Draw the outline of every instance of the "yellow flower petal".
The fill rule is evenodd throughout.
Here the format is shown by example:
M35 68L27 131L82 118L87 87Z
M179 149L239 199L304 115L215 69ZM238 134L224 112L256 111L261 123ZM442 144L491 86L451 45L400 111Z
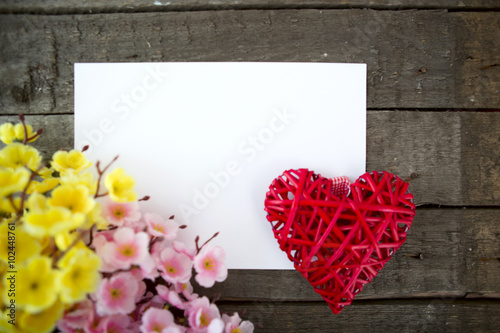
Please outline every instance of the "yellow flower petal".
M75 187L68 185L62 185L53 190L51 198L46 202L51 206L56 207L64 207L68 209L73 213L81 213L86 214L90 212L95 205L95 200L90 196L88 188L82 185L78 185Z
M0 140L6 144L10 144L15 140L15 136L14 125L11 123L5 123L1 125L0 126Z
M74 173L78 173L86 169L93 164L89 161L88 161L86 157L82 152L75 150L68 151L60 151L56 152L53 156L52 166L56 171L60 172L69 171Z
M22 225L17 225L15 228L7 223L10 221L6 221L0 224L0 260L6 263L8 263L14 259L14 266L21 264L26 260L33 256L38 255L41 251L41 245L39 240L30 236ZM15 253L14 258L9 258L9 252Z
M88 171L79 173L80 174L75 174L69 171L66 171L62 173L61 172L60 181L62 185L70 185L74 187L78 185L83 185L89 189L89 193L93 196L96 192L97 186L97 180L94 180L92 173Z
M45 179L50 178L52 178L53 172L54 174L54 169L46 167L43 167L42 169L38 171L38 173L41 177Z
M69 209L62 207L52 207L40 212L31 212L24 215L24 225L28 233L34 237L54 236L58 233L75 229L82 225L85 221L85 214L80 213L72 214Z
M100 203L96 203L96 205L89 215L90 219L90 221L89 221L91 225L96 225L98 230L103 230L108 228L109 224L109 222L103 217Z
M106 175L104 183L110 197L113 201L120 202L129 202L137 200L137 195L134 190L135 185L135 181L133 177L126 174L122 168L116 168L110 173Z
M14 197L12 200L8 198L0 198L0 212L7 213L17 213L17 211L21 204L21 198L19 197Z
M99 270L101 266L101 260L94 252L85 247L86 248L72 248L58 264L58 266L62 269L60 277L60 284L61 288L60 293L60 298L64 303L71 304L85 299L86 295L95 291L99 285L101 274L100 276Z
M25 166L31 170L36 171L40 165L42 158L38 151L34 148L30 146L24 145L20 143L12 143L3 148L0 152L0 166L13 169L20 168Z
M37 256L28 261L25 265L20 266L17 270L17 275L15 276L16 288L16 306L30 313L38 313L52 306L57 299L59 290L58 279L58 272L52 269L52 260L44 256ZM8 273L3 276L4 285L10 285L11 281L11 274ZM10 299L8 295L8 288L5 288L3 295L4 302L8 303Z
M30 194L34 192L41 193L45 193L55 188L59 183L59 179L55 178L48 178L46 179L45 179L41 182L35 181L31 182L27 190L27 193Z
M30 333L48 333L53 331L56 325L56 322L63 316L64 312L64 307L62 303L57 300L52 306L45 310L41 312L34 314L29 313L23 310L19 315L18 323L20 328L25 332Z
M29 180L31 173L25 168L12 169L12 168L0 168L0 196L7 196L15 192L19 192L23 191L27 184Z

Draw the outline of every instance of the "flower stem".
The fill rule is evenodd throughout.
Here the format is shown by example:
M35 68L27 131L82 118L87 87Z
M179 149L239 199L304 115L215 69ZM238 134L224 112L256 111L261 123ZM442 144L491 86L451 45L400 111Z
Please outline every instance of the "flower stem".
M107 192L103 194L99 194L101 180L103 175L112 164L118 159L119 155L117 155L105 168L101 170L100 167L100 161L97 161L96 166L98 173L98 177L96 193L95 192L94 198L97 198L105 196L109 193Z

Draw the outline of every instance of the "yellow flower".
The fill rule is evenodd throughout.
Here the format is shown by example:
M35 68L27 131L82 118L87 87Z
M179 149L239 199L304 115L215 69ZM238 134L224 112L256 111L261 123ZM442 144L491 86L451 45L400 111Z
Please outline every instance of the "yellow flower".
M78 173L87 168L91 166L91 162L87 160L86 156L82 152L75 150L68 151L58 151L53 155L52 166L56 171L60 172L69 171L74 173Z
M20 266L17 271L16 282L16 305L19 309L23 309L30 313L37 313L46 309L53 305L57 298L59 290L58 279L58 272L52 269L52 260L44 256L38 256L33 258L24 265ZM11 274L4 274L4 285L10 285L10 279ZM8 289L6 288L3 294L4 302L9 302Z
M11 123L5 123L0 126L0 140L6 144L10 144L11 143L15 140L15 136L14 125Z
M18 324L19 314L21 311L17 309L10 309L8 308L4 310L6 311L0 312L0 332L3 333L24 333L18 328Z
M56 325L57 320L63 317L64 310L64 306L58 299L54 304L47 309L41 312L34 314L29 313L25 311L21 311L18 316L18 324L21 329L25 332L30 333L46 333L53 332Z
M9 251L14 252L15 253L14 266L16 266L33 256L38 255L41 251L41 245L39 240L30 236L22 225L18 225L14 228L7 223L10 221L4 221L0 226L0 260L8 264L9 260Z
M42 167L38 172L38 173L41 177L45 179L50 178L52 178L53 172L54 174L54 169L46 167Z
M10 123L5 123L0 126L0 140L6 144L10 144L17 141L22 143L25 137L24 128L22 124L18 124L14 125ZM27 132L29 137L33 137L36 133L34 133L31 125L26 125ZM39 137L37 136L27 142L33 142Z
M36 171L40 165L42 157L36 149L30 146L24 145L20 143L12 143L3 148L0 152L0 166L11 168L19 168L25 166L31 170Z
M75 303L85 299L86 295L95 291L99 285L100 279L100 275L99 270L101 266L101 260L94 252L85 247L79 248L73 248L59 261L58 266L61 268L60 283L61 288L60 293L60 298L62 302L69 304Z
M93 195L96 193L97 185L97 180L94 180L92 173L88 171L77 174L73 174L71 171L66 171L60 174L60 181L62 185L69 185L73 186L82 185L86 186L89 190L89 194Z
M89 214L89 226L86 228L83 226L82 228L86 229L90 228L91 226L95 224L96 225L98 230L103 230L108 228L109 224L109 223L102 215L102 211L100 203L97 202L95 207L94 208Z
M55 243L59 250L64 251L79 237L79 233L73 232L71 233L67 231L59 233L55 236Z
M19 192L23 190L26 186L28 182L30 177L30 171L24 168L13 169L11 168L0 168L0 196L7 196L15 192Z
M31 212L42 212L48 208L47 201L46 197L44 195L35 192L35 193L31 194L28 199L27 202L27 207L30 211Z
M36 211L25 214L24 219L24 225L28 233L34 237L54 236L59 233L75 229L82 225L85 221L85 214L72 214L69 209L62 207L50 207L42 211Z
M34 192L41 193L45 193L55 188L59 183L59 179L55 178L48 178L41 181L43 182L33 181L31 182L27 190L27 193L30 194Z
M129 202L137 200L137 195L134 190L135 182L132 176L126 174L122 168L116 168L110 173L106 175L104 183L110 197L113 201L120 202Z
M21 198L19 197L13 197L13 202L8 198L0 198L0 212L9 213L17 213L17 211L20 206L21 202Z
M81 213L85 214L90 212L93 208L95 204L95 200L91 197L90 197L88 188L82 185L78 185L75 187L68 185L61 185L52 191L52 196L47 202L49 206L56 207L64 207L68 209L73 213Z

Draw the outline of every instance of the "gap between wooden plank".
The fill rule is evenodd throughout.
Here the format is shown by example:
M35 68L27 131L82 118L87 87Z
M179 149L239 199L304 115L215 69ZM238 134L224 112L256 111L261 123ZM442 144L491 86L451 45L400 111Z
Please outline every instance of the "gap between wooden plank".
M236 2L229 0L186 0L180 1L156 0L148 0L122 1L115 0L101 1L95 1L91 3L73 0L64 1L60 0L42 2L30 0L21 2L14 0L4 0L0 5L0 13L13 14L62 15L112 13L164 12L169 11L209 11L232 10L252 10L257 9L270 10L305 9L363 9L386 10L430 10L441 9L453 11L492 11L500 9L500 5L494 0L472 0L467 1L449 0L436 1L432 0L417 0L409 1L387 0L373 0L368 3L362 0L339 0L335 1L327 0L308 1L298 0L245 0Z

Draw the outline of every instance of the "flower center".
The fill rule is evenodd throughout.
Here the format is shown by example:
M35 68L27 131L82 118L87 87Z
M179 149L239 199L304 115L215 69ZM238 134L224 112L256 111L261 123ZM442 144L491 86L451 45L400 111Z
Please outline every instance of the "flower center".
M71 275L72 279L77 280L80 276L80 271L79 269L75 269L72 273Z
M166 264L165 267L167 273L174 274L177 272L176 268L172 266L170 262Z
M39 282L33 282L30 287L32 290L37 290L39 286L38 283Z
M151 327L153 332L157 332L161 333L164 328L164 326L160 323L154 323L152 327Z
M121 297L121 290L116 288L111 288L110 291L111 298L116 299Z
M119 250L119 252L123 255L127 257L132 257L135 253L135 248L133 245L129 244L124 244L126 245L121 246Z
M203 311L200 317L200 327L204 327L209 325L210 323L210 317L206 314Z
M238 327L234 328L231 332L232 333L242 333L241 329Z
M163 226L158 223L159 224L153 224L153 229L156 231L163 233L165 233L164 226Z
M114 211L113 213L116 217L120 219L124 216L124 212L123 207L119 206L117 206Z
M209 257L207 257L204 262L204 266L206 270L213 270L215 267L215 260L213 258Z

